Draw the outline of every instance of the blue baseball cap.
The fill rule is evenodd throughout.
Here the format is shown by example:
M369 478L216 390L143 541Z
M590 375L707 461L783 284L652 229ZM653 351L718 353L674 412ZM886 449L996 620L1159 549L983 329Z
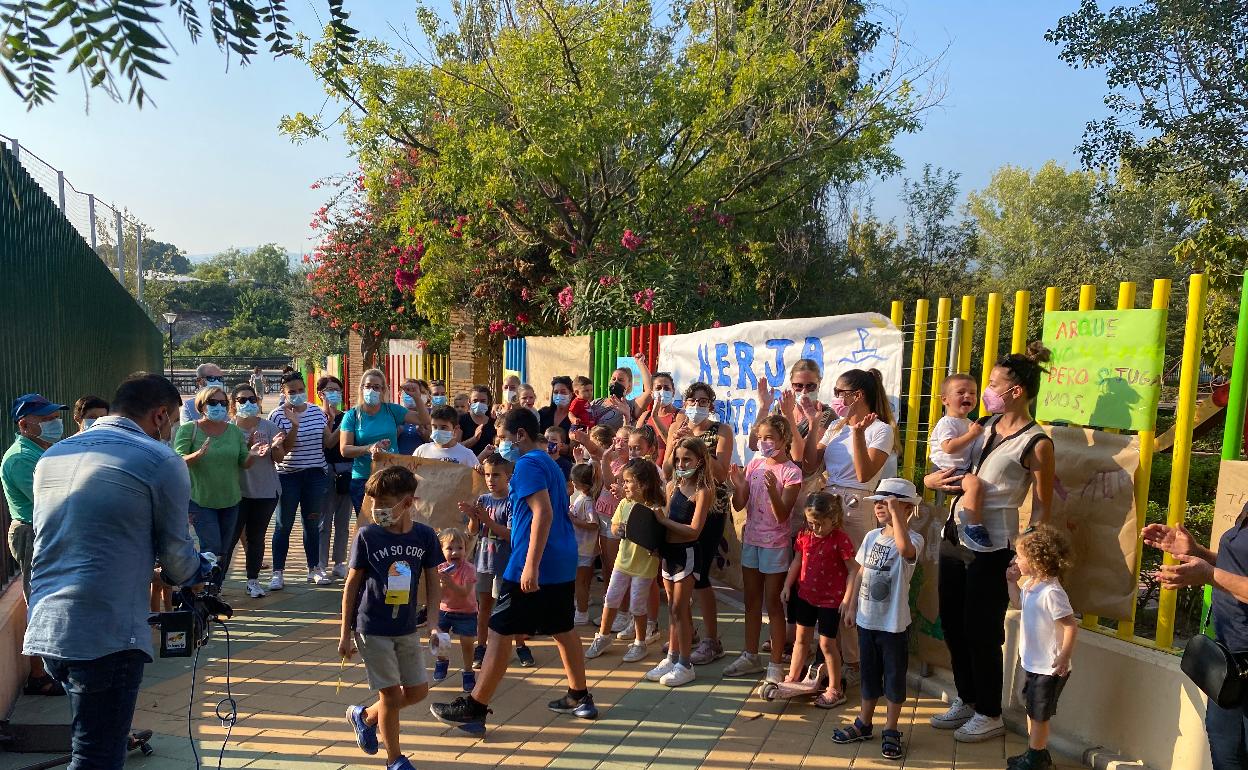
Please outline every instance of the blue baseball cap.
M51 402L41 395L36 393L21 395L12 404L10 414L15 421L27 416L46 416L56 412L65 410L69 407Z

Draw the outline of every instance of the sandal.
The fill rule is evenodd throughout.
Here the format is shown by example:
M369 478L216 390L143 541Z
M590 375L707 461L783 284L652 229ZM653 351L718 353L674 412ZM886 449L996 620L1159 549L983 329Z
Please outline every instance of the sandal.
M833 696L829 697L827 692L821 693L814 702L815 707L826 709L832 709L846 703L847 699L842 690L833 690Z
M886 729L881 732L881 754L884 758L899 761L903 758L905 754L901 739L903 734L899 731Z
M841 744L846 744L865 741L872 738L872 726L863 724L861 719L856 717L853 724L847 728L839 728L833 731L831 739L834 743Z
M44 676L36 678L32 677L28 679L23 690L24 694L30 695L53 696L61 696L65 695L65 691L62 685L56 680L49 675L45 674Z

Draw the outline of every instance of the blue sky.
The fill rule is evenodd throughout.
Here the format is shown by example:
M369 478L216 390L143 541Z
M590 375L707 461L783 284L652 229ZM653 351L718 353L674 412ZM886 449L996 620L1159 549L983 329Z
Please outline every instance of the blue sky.
M7 89L0 90L0 133L18 138L26 148L64 171L76 188L130 209L156 231L153 235L197 255L273 241L296 253L310 248L308 221L324 196L308 187L319 177L354 167L341 138L295 146L276 130L282 114L319 109L325 94L299 62L260 57L246 68L230 65L211 41L192 46L178 27L166 29L180 52L164 70L167 80L148 82L155 105L143 108L113 102L99 92L86 97L77 77L60 77L57 101L29 112ZM1072 70L1057 59L1057 48L1043 40L1044 31L1077 5L1077 0L1011 2L915 1L891 5L902 17L902 36L921 53L932 57L943 52L947 93L941 105L927 113L923 130L895 143L910 176L918 176L925 162L960 172L962 190L983 188L997 167L1007 164L1036 168L1051 158L1072 166L1085 121L1103 114L1104 81L1098 72ZM393 38L391 27L414 29L414 3L385 0L347 0L353 22L365 35ZM899 176L871 183L877 213L898 216ZM297 27L313 33L318 27L315 11L325 14L322 0L294 0L290 7ZM432 3L446 16L447 0Z

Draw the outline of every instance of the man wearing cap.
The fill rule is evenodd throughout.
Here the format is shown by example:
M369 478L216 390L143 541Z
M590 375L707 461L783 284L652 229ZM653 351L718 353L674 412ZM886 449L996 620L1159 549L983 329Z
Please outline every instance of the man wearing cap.
M30 600L30 578L34 539L32 524L35 468L45 450L62 437L64 428L61 412L66 406L53 403L39 394L25 394L16 399L11 406L10 415L16 424L18 431L0 466L0 478L11 518L7 535L9 548L21 571L22 591L29 606ZM34 695L64 695L62 687L44 672L42 661L37 657L30 657L30 674L24 692Z
M128 735L146 663L152 659L152 636L148 621L152 565L159 559L164 580L173 586L199 582L207 573L189 535L190 478L185 461L166 444L177 422L182 400L177 389L161 375L145 374L130 377L120 385L112 400L110 415L47 450L35 468L30 613L22 652L43 657L47 672L66 688L72 713L72 767L121 768L124 762Z
M226 393L223 370L215 363L208 362L197 366L195 385L196 392L205 387L215 387L220 388ZM181 422L194 422L199 419L200 415L195 405L194 393L193 395L182 404Z

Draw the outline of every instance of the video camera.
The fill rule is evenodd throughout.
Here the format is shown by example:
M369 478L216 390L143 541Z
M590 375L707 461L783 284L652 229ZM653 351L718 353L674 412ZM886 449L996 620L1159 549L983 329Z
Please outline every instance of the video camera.
M209 638L212 622L232 618L232 608L219 598L223 574L213 554L203 554L204 562L197 580L204 585L203 589L197 592L188 587L179 588L173 595L174 610L151 615L147 622L160 631L160 657L191 657L195 650L206 644Z

